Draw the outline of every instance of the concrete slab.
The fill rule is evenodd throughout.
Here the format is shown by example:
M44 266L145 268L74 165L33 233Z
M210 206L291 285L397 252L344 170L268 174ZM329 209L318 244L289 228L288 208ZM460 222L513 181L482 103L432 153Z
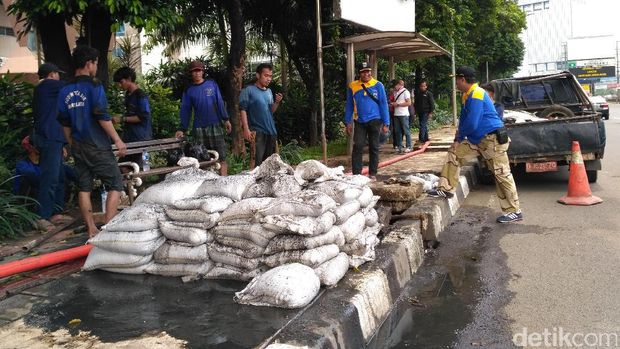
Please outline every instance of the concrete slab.
M18 319L29 313L34 305L43 301L45 301L39 297L32 296L26 295L15 295L4 300L0 302L0 320L13 321Z

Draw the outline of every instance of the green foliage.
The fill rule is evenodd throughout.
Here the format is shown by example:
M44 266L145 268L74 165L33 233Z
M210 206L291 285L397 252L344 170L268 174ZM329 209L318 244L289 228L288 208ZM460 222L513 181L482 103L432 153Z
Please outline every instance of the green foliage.
M32 210L36 203L36 201L31 198L12 194L11 192L0 188L0 241L9 238L15 238L21 236L24 232L29 230L36 225L36 221L39 217ZM7 184L2 182L0 186Z
M145 86L145 91L149 98L151 110L153 135L154 139L165 138L172 137L179 124L179 110L180 100L172 98L172 89L158 84Z
M122 114L125 112L124 99L124 91L116 84L111 84L106 91L106 97L108 101L108 110L110 114Z
M287 163L291 165L296 165L305 160L302 153L303 149L298 144L295 140L280 147L279 154L282 160Z
M226 159L228 166L228 174L231 175L237 174L249 169L249 155L233 154L229 154ZM247 151L246 154L250 154Z

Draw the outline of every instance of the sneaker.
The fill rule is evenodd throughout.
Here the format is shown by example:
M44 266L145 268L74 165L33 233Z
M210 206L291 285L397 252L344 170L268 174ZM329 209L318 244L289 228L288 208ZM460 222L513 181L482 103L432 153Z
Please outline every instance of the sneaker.
M403 152L406 153L412 152L411 151L411 149L407 147L408 148L405 148Z
M500 223L507 223L519 221L523 220L523 214L520 212L510 212L512 213L507 213L497 218L497 222Z
M431 197L436 197L451 198L455 195L453 193L439 189L435 189L437 190L432 190L427 192L427 195Z

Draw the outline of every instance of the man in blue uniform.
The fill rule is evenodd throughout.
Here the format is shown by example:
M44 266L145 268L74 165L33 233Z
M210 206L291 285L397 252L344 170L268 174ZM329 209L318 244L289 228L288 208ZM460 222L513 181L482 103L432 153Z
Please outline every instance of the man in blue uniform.
M362 155L364 146L368 141L369 151L369 170L368 174L371 179L376 180L379 158L379 138L381 132L388 133L390 122L386 93L383 84L372 77L372 70L366 61L359 65L359 80L352 81L347 90L347 94L345 110L345 118L346 130L349 135L353 134L354 143L352 157L352 170L353 174L361 174L362 170Z
M105 220L106 224L117 212L120 196L123 186L121 175L114 155L111 148L111 140L117 147L119 156L125 156L126 146L114 129L110 116L107 110L108 104L102 84L93 77L96 75L99 52L95 49L88 46L78 46L73 50L72 58L75 69L75 78L61 89L58 98L59 120L75 160L75 166L78 177L78 195L80 210L87 226L88 232L91 237L98 233L93 217L90 195L95 177L99 177L108 191Z

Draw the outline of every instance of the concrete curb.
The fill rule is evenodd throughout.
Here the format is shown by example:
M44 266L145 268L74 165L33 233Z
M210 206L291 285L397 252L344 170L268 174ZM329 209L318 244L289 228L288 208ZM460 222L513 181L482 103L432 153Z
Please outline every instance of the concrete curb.
M469 188L477 184L477 166L467 166L462 168L459 187L455 196L449 200L425 198L403 213L401 220L392 225L392 229L384 238L376 250L377 256L376 260L361 267L358 272L352 271L334 288L327 290L313 305L259 347L268 349L321 348L363 348L373 337L388 317L403 289L422 263L424 256L423 240L438 240L440 233L449 223L469 193Z

